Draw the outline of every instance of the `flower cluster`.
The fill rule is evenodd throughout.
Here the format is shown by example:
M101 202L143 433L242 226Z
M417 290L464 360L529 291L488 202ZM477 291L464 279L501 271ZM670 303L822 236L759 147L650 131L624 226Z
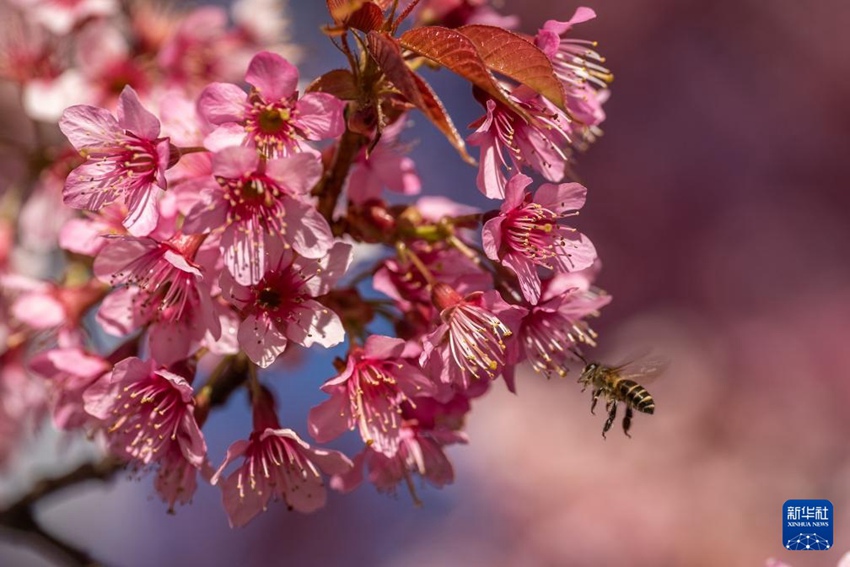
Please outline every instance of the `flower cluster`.
M592 284L599 268L595 246L574 224L585 203L586 188L569 180L571 155L597 135L610 76L589 43L572 37L572 27L595 16L583 7L567 22L550 21L533 37L506 31L517 19L499 15L486 1L412 2L396 14L397 2L330 2L330 37L357 36L357 41L339 42L352 68L327 72L305 87L277 25L248 0L237 2L231 15L211 6L166 15L147 3L102 2L14 2L9 26L17 26L0 63L5 79L19 83L29 118L54 123L65 137L33 150L47 163L32 187L20 182L7 190L28 208L56 205L56 226L46 227L32 214L0 217L2 392L0 429L20 428L22 415L50 411L57 427L98 437L110 454L138 470L156 469L155 489L171 509L190 500L200 480L220 487L231 525L242 526L276 499L303 513L324 505L327 485L345 492L367 480L384 492L404 483L416 499L416 475L439 487L454 479L446 447L467 441L463 423L472 406L500 377L515 392L515 368L526 362L545 375L563 375L597 337L587 323L611 298ZM472 125L468 143L479 148L478 190L495 201L491 211L479 211L443 197L425 196L407 205L387 205L383 188L414 196L424 187L401 136L414 108L437 126L467 161L473 161L438 97L415 71L414 58L428 58L471 81L486 114ZM321 389L328 397L311 411L305 430L320 445L356 430L363 449L351 459L337 451L316 447L282 424L272 390L281 355L316 346L326 349L340 345L346 349ZM248 390L254 425L247 438L233 442L217 471L211 464L203 428L217 406L239 387ZM46 230L40 246L64 250L62 264L28 274L12 253ZM545 80L524 74L507 50L495 56L485 48L491 41L506 41L544 70ZM472 45L464 61L439 51L440 42ZM382 245L382 252L354 263L365 243ZM0 462L14 449L3 445Z

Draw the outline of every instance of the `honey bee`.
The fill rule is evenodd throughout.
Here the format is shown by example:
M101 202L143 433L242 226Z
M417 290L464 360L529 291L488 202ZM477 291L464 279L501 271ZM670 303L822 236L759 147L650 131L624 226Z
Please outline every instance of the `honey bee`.
M657 357L636 359L617 366L607 366L598 362L587 362L577 382L583 385L582 392L592 386L592 396L591 413L593 414L599 398L604 397L608 414L602 433L604 439L615 420L618 402L625 405L625 415L622 422L624 433L630 438L629 431L635 410L648 414L654 414L655 402L645 387L636 380L646 381L661 374L667 368L667 361Z

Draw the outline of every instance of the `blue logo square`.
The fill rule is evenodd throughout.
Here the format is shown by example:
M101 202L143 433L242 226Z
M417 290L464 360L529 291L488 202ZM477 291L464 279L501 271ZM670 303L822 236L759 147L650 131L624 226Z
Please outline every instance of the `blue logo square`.
M782 512L783 524L783 546L789 550L827 550L833 547L833 505L829 500L817 499L811 500L789 500L784 503Z

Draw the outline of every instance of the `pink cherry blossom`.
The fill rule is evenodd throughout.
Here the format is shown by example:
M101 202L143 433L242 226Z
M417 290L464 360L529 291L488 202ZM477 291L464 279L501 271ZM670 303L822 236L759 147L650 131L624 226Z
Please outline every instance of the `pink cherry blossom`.
M192 387L185 377L160 367L152 359L143 361L135 357L130 357L116 364L108 379L99 380L87 389L84 395L86 411L105 422L110 446L117 455L125 456L146 465L160 461L175 448L193 467L199 467L203 464L206 453L206 444L194 416L194 400Z
M579 7L570 20L564 22L553 20L547 21L535 37L535 43L552 61L556 76L560 79L567 97L567 107L570 113L582 126L573 125L574 129L588 128L588 132L582 133L586 138L594 135L594 128L604 121L605 115L602 106L609 94L605 88L611 79L611 74L602 64L605 60L593 48L596 42L562 37L575 25L595 18L596 14L591 8Z
M206 184L203 197L188 214L183 230L199 233L224 227L221 244L224 250L225 265L236 281L243 285L257 284L265 272L269 256L268 248L272 242L279 247L291 247L302 256L313 258L325 256L333 243L333 237L327 221L307 200L311 189L323 174L321 164L313 154L302 153L285 158L262 160L254 150L242 147L232 147L215 154L212 173L215 178Z
M404 340L372 334L366 341L363 347L354 347L348 357L344 370L336 377L328 381L322 386L322 390L331 395L330 399L311 410L309 420L310 432L314 439L322 443L332 440L347 430L359 429L361 438L374 450L391 457L398 450L401 404L414 398L431 394L434 389L433 384L414 366L402 358L405 347Z
M283 500L289 508L306 513L312 512L324 506L327 497L320 471L330 475L347 473L353 464L344 454L335 451L310 447L293 430L281 428L269 393L264 390L254 400L254 427L249 439L236 441L228 449L226 458L211 480L212 484L219 484L227 466L241 456L244 462L221 483L223 502L232 527L244 526L255 516L266 509L271 500Z
M415 195L421 191L421 183L413 160L405 154L398 141L398 137L405 124L403 116L384 130L378 143L368 154L365 148L357 155L348 178L346 194L352 203L361 204L370 199L380 198L384 187L392 191L407 195Z
M419 359L423 369L434 378L459 388L469 388L472 381L483 378L495 379L510 362L506 341L519 327L519 322L525 311L522 307L508 305L496 291L476 292L463 297L448 286L439 283L434 286L434 303L441 309L440 318L442 322L436 329L423 338L424 349Z
M208 260L201 261L200 247L205 238L201 235L184 235L179 233L168 240L160 241L150 238L123 237L112 242L100 252L94 263L95 275L103 281L115 285L124 284L131 287L118 290L106 297L99 310L97 320L107 332L118 335L125 335L144 325L150 325L149 340L152 355L163 364L169 364L188 356L192 345L203 339L208 330L215 340L221 336L220 308L211 296L211 271ZM210 256L218 252L214 249L207 249L205 255Z
M596 270L587 270L570 274L557 274L552 278L544 282L542 296L539 304L530 308L521 325L518 338L522 351L522 359L528 359L536 371L543 373L549 378L553 373L561 376L566 375L565 361L578 359L569 349L581 343L595 345L595 334L586 321L588 317L597 316L599 310L611 301L611 296L603 293L590 285Z
M533 197L525 189L531 182L531 178L519 173L507 183L506 198L501 207L500 214L486 222L482 234L484 250L489 258L499 261L517 275L524 297L533 304L540 298L540 279L536 266L542 266L558 272L576 271L589 267L596 258L596 251L592 243L582 234L561 222L569 217L576 215L585 202L586 189L578 183L552 184L542 184Z
M477 127L476 131L467 138L470 144L481 148L477 185L478 189L491 199L504 199L507 177L503 170L517 173L524 167L531 167L549 181L559 182L564 176L569 156L567 152L570 141L570 118L546 99L525 87L520 87L510 97L531 116L531 122L503 104L489 98L485 99L486 115L474 122L470 127Z
M292 251L281 246L271 246L267 272L256 285L243 286L223 272L221 279L221 285L225 298L240 310L244 318L238 330L239 343L252 361L264 368L272 364L290 340L307 347L317 343L327 348L338 344L344 339L344 330L338 315L314 299L327 293L348 268L352 255L352 248L350 244L336 243L326 257L317 260L296 256Z
M99 356L86 352L79 348L57 348L40 353L31 360L29 369L50 381L52 393L53 422L59 429L73 429L84 425L92 420L92 416L83 410L83 394L86 389L112 368L111 364Z
M219 127L206 140L207 147L215 150L234 145L245 145L256 148L265 157L281 157L310 149L304 142L334 138L342 133L344 126L342 116L344 104L332 95L325 93L309 93L299 98L297 88L299 74L297 69L282 56L269 52L260 52L251 61L245 79L253 87L248 95L234 84L215 83L204 89L198 103L201 114L211 123Z
M371 448L367 448L355 458L353 468L345 474L336 475L332 480L331 487L344 492L349 492L361 484L363 479L363 465L368 471L368 479L380 492L395 493L399 483L404 482L415 502L421 504L416 492L412 477L415 473L437 488L450 484L454 481L454 469L444 450L444 446L453 443L466 443L467 439L464 434L448 430L434 431L423 430L415 425L405 425L399 431L400 446L393 456L388 456Z
M75 208L96 211L113 202L123 202L129 211L123 225L134 235L146 235L155 228L157 220L156 200L160 192L166 188L165 171L168 165L170 153L168 138L159 138L160 128L159 120L142 106L134 90L128 85L119 97L117 119L106 110L88 105L78 105L67 108L59 122L60 128L75 148L86 158L85 162L70 173L66 181L64 193L64 202Z

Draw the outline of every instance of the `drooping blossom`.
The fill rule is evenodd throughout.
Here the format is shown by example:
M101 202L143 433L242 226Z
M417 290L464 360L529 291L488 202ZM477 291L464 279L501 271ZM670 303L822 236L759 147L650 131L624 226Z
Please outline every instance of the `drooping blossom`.
M342 133L344 126L342 116L344 103L328 93L308 93L300 98L297 91L299 71L282 56L269 52L260 52L251 61L244 79L253 87L248 95L236 85L225 83L214 83L203 90L198 103L201 114L211 123L219 127L205 140L205 145L212 150L218 150L228 146L243 145L255 148L265 157L281 157L310 149L304 142L334 138Z
M202 340L208 330L215 340L221 335L220 309L211 296L212 276L209 259L203 260L199 250L204 240L204 235L185 235L178 233L164 242L149 238L124 237L113 241L100 252L94 263L94 272L99 279L114 286L123 284L129 287L116 290L106 297L98 312L97 319L106 332L121 336L149 324L149 343L152 355L163 364L169 364L188 356L192 345ZM217 250L206 248L205 257L217 254Z
M318 259L303 258L279 245L270 245L267 271L258 283L250 286L242 286L223 271L221 278L221 286L225 298L240 310L244 318L238 330L239 343L250 359L263 368L270 366L290 340L307 347L317 344L328 347L338 344L344 339L344 330L338 315L314 299L326 294L347 269L351 261L352 249L350 244L336 243L324 258Z
M570 272L590 267L596 258L596 251L590 240L573 228L563 223L565 219L576 215L585 202L586 189L578 183L542 184L533 196L524 189L533 181L523 174L517 174L508 181L505 199L498 215L485 223L482 233L483 248L489 258L500 262L516 274L523 294L528 301L534 304L540 299L541 282L536 266L542 266L557 272Z
M242 147L230 147L216 154L213 161L213 179L203 185L204 191L202 199L189 211L183 230L199 233L224 227L221 242L226 267L235 280L242 285L250 285L258 283L266 271L270 256L268 248L273 245L279 248L291 246L301 257L316 258L325 256L333 243L333 237L327 221L308 200L310 190L323 174L321 164L313 154L303 153L284 158L261 160L256 151Z
M530 116L530 121L505 105L490 98L485 99L486 115L469 125L478 129L466 139L470 144L481 148L477 183L478 189L488 197L494 199L505 199L506 170L514 174L520 172L523 167L530 167L549 181L557 182L563 179L569 158L568 147L570 143L570 118L544 97L538 95L526 87L518 87L509 97Z
M85 162L70 173L65 183L64 200L71 207L96 211L114 202L123 202L129 211L123 223L131 234L142 236L154 229L158 218L156 204L158 196L166 187L165 172L170 160L169 139L160 137L160 121L142 106L135 91L128 85L120 95L117 110L117 118L104 109L86 105L72 106L65 111L59 122L59 127L75 148L86 158Z
M271 500L283 500L289 508L305 513L312 512L324 506L327 496L324 484L320 471L328 475L345 474L352 466L351 461L340 452L312 447L305 442L292 430L281 428L270 392L259 387L253 398L253 430L248 439L236 441L228 449L226 458L211 480L212 484L221 484L224 505L232 527L243 526L259 513L266 510ZM244 458L239 467L221 482L225 469L240 457Z
M362 484L364 465L368 473L368 479L380 492L394 493L401 482L405 483L415 503L420 504L412 476L416 474L438 488L451 484L454 480L454 467L444 451L445 445L468 442L464 433L447 430L425 430L414 424L406 424L399 429L399 448L391 457L370 447L368 447L354 459L353 467L347 473L335 476L330 483L332 487L342 492L350 492Z
M574 124L573 129L586 129L582 134L587 139L592 139L596 132L596 127L604 121L605 115L602 106L608 97L607 85L612 79L610 71L601 64L606 60L594 50L596 42L564 37L575 25L595 18L596 14L591 8L579 7L568 21L548 20L535 36L535 43L551 60L557 77L564 87L567 108L570 114L581 126Z
M202 467L206 453L206 444L194 415L193 389L186 377L158 366L153 359L143 361L135 357L129 357L115 365L110 375L95 382L84 392L85 410L104 422L110 446L115 453L145 465L155 463L164 458L174 449L194 467Z
M330 399L311 410L309 418L310 435L320 443L328 442L348 430L358 429L365 443L375 451L391 456L398 450L402 403L424 396L433 394L434 386L415 366L402 358L406 343L400 339L377 335L370 335L362 347L356 345L350 352L344 368L340 374L323 385L322 390L331 395Z
M550 378L552 374L566 375L566 362L578 360L570 349L581 344L595 345L596 335L587 323L587 318L598 315L599 310L611 301L611 296L591 286L595 270L586 270L582 272L567 274L556 274L544 283L540 303L531 307L523 318L518 337L522 352L521 360L529 360L534 369Z
M420 357L420 363L425 371L435 379L462 389L469 388L473 381L479 379L491 380L497 378L506 365L512 364L506 342L519 328L519 322L525 311L522 307L509 305L503 300L497 291L475 292L463 297L449 286L437 282L433 289L434 304L440 309L441 324L432 332L423 337L423 351Z

